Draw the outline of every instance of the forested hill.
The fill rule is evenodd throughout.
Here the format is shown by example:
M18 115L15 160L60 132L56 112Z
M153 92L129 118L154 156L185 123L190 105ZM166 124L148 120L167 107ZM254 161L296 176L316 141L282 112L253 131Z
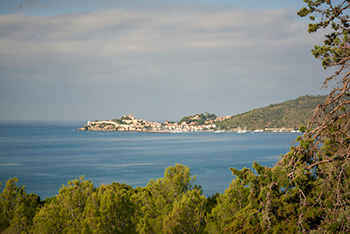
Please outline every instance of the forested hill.
M272 104L266 107L256 109L240 114L232 116L232 118L222 121L216 123L216 125L222 129L232 129L240 127L242 128L245 127L249 130L261 129L270 128L283 128L281 127L298 129L302 125L306 125L312 116L313 111L317 106L318 104L322 103L326 96L310 96L301 96L294 100L285 101L285 102L277 104Z

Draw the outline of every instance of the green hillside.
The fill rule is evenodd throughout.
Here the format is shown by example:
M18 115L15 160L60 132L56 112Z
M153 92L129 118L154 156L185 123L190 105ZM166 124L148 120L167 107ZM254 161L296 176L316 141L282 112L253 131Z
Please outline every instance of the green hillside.
M216 125L222 129L232 129L240 127L245 127L249 130L271 128L282 128L282 127L298 129L302 125L306 125L312 116L313 111L317 106L318 104L322 103L326 96L310 96L306 96L298 97L297 99L293 100L286 101L282 103L276 104L272 104L266 107L256 109L240 114L232 116L232 118L220 122L216 122Z

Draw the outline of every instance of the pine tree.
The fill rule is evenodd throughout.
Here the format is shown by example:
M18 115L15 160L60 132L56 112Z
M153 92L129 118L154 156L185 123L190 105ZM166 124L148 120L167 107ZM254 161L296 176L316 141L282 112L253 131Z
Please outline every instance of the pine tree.
M171 213L175 202L181 200L183 195L194 188L193 184L194 180L191 176L190 168L177 163L175 166L166 168L164 174L164 178L160 178L155 181L151 180L146 187L139 194L138 200L139 206L137 230L140 233L165 233L163 226L168 224L165 223L166 216Z
M303 135L296 140L296 144L291 149L273 168L263 167L255 162L253 167L257 174L247 168L240 170L232 169L235 178L231 186L236 188L232 192L229 188L219 197L217 205L208 219L207 229L217 233L289 233L293 232L314 233L350 233L350 135L349 95L350 74L349 67L350 56L349 19L350 1L308 0L304 0L308 6L298 11L300 16L311 15L310 19L317 22L309 25L309 32L315 32L323 28L330 28L323 46L315 46L312 52L316 58L321 58L324 68L335 67L337 72L324 80L323 88L332 87L325 103L318 106ZM228 209L224 213L222 209Z
M0 233L27 233L31 229L32 225L33 218L36 213L40 203L40 197L34 194L27 194L24 189L24 186L18 187L18 178L13 178L6 181L6 186L2 191L0 195Z
M134 216L136 208L136 203L133 202L132 197L136 191L132 187L124 184L113 183L109 185L103 185L96 190L88 199L84 210L83 233L136 233L136 227L134 223Z
M33 233L80 233L82 229L82 225L84 220L84 216L83 215L87 200L91 197L94 190L93 183L89 180L84 180L84 177L70 181L69 181L67 186L63 186L59 191L59 195L50 200L50 202L46 203L42 209L38 213L34 218Z

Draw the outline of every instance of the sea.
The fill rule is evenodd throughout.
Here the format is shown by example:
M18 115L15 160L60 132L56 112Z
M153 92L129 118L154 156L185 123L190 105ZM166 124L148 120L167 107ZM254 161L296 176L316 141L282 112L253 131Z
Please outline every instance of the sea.
M3 190L6 180L15 177L19 179L18 185L25 186L26 193L34 193L40 196L42 200L57 195L60 188L71 180L84 176L84 178L93 182L96 188L102 184L123 183L136 187L145 187L149 181L164 177L164 171L167 167L182 164L191 168L191 176L195 176L195 184L200 185L206 198L217 193L223 193L228 187L234 177L230 169L232 167L239 169L246 167L251 168L254 161L262 165L272 167L282 156L287 153L292 143L300 133L273 132L249 133L240 134L232 132L215 133L209 132L165 133L127 132L105 132L75 131L86 123L81 121L0 121L0 179Z

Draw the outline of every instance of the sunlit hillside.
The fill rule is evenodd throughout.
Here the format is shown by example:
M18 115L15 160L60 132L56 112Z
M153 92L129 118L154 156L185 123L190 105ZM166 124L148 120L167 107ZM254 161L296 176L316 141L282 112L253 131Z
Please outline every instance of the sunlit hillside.
M249 130L271 128L282 128L282 127L298 129L299 127L308 123L308 121L312 116L313 110L324 100L326 96L310 96L306 96L298 97L297 99L293 100L286 101L282 103L272 104L266 107L260 108L255 109L244 113L232 116L232 118L216 123L219 128L223 129L231 129L241 127L245 127Z

